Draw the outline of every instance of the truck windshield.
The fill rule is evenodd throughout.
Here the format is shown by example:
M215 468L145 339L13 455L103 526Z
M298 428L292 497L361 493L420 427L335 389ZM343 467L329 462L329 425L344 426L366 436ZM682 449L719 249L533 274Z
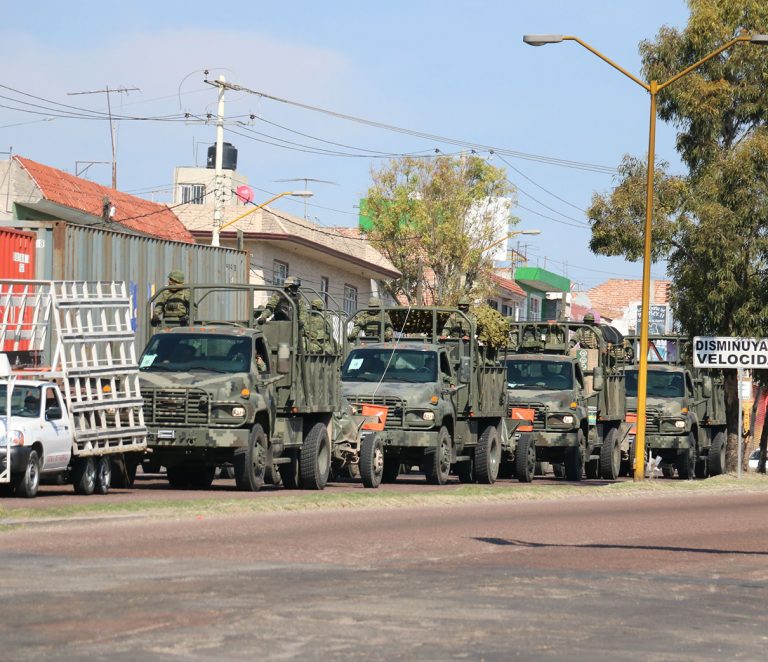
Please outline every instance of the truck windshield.
M679 398L685 396L684 377L684 372L675 372L655 370L649 369L647 375L647 395L652 397L673 398ZM625 383L626 385L626 395L629 397L637 397L638 370L627 370Z
M147 372L202 370L225 373L250 372L253 353L252 340L248 338L227 335L201 334L158 334L151 339L140 359L139 365L140 371Z
M561 361L512 359L507 361L507 373L508 389L519 389L566 390L573 388L573 368L571 362Z
M428 383L437 381L437 354L433 351L362 348L351 351L343 366L341 378L343 382L376 382L380 381L391 382Z
M41 388L36 386L17 385L12 389L11 406L11 415L22 417L35 418L40 415L41 405ZM6 415L7 411L7 384L0 384L0 416Z

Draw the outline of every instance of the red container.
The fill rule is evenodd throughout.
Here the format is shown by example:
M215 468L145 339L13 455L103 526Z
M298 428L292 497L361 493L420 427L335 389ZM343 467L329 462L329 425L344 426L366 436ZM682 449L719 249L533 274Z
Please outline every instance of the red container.
M36 234L0 227L0 279L9 280L35 280ZM24 290L24 285L15 285L11 287L3 287L0 293L0 319L6 332L0 350L4 352L23 352L29 350L29 336L34 313L30 307L22 310L15 306L6 309L13 295L21 294Z

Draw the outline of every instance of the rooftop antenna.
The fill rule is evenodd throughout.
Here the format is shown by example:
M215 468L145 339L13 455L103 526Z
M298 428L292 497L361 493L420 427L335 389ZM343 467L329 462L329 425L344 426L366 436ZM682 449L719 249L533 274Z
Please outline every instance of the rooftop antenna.
M283 183L288 182L304 182L304 189L307 190L308 188L308 182L329 184L332 185L338 185L338 183L332 181L312 178L306 177L301 177L299 178L294 178L274 180L276 183L279 182ZM307 205L307 200L308 199L304 198L304 221L308 220Z

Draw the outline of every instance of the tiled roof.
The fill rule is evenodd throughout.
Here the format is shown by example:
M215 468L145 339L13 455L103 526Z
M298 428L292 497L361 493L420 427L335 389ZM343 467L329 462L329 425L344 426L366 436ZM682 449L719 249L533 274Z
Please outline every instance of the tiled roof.
M493 281L500 287L510 293L520 296L525 297L527 293L518 285L513 281L497 274L492 274L491 276Z
M222 236L241 230L246 238L255 238L278 241L283 240L297 242L343 259L361 262L388 278L396 278L401 274L392 263L362 238L356 228L324 227L283 211L268 207L256 210L223 229ZM188 230L194 233L210 233L212 229L212 208L208 205L188 205L177 208L177 214ZM226 225L245 213L242 206L226 206L222 214L222 224Z
M610 279L587 292L593 307L602 312L607 316L615 319L623 316L623 312L631 302L640 301L642 294L642 280ZM669 292L670 282L665 280L654 280L653 301L657 304L665 304L669 302Z
M43 165L24 157L14 156L15 161L31 176L45 200L89 215L101 220L103 200L107 196L116 210L111 222L142 233L159 238L190 243L194 243L194 238L177 217L166 205L156 203L121 192L72 175L52 167Z

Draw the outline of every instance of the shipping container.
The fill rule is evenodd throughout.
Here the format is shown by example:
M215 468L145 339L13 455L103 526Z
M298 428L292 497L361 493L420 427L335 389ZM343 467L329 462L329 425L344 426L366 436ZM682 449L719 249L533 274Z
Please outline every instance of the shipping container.
M32 232L25 232L4 227L0 227L0 279L17 280L30 280L35 278L36 239L37 235ZM15 295L21 292L18 286L7 288L0 297L0 320L13 325L17 325L22 321L20 328L27 330L32 320L34 311L23 306L17 305ZM12 362L16 355L16 351L25 351L30 348L27 340L14 342L6 339L0 347L0 351L8 353Z
M124 281L129 288L133 301L133 325L136 331L136 346L138 351L142 350L148 338L146 317L148 301L155 292L167 285L169 271L181 269L189 283L219 283L242 284L248 282L249 274L248 252L229 248L172 241L56 221L13 221L14 227L34 234L36 240L35 273L29 277L43 280Z

